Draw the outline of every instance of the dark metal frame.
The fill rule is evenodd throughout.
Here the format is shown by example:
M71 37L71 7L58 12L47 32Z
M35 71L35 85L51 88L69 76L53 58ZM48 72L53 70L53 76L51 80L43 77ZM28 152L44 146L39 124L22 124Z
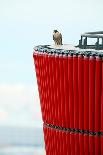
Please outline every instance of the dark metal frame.
M103 50L103 31L99 31L95 32L89 32L82 34L81 35L81 39L79 41L79 48L84 49L92 49L99 50ZM96 41L95 45L87 45L87 39L90 38L97 38L97 43ZM102 39L102 44L99 43L99 40Z

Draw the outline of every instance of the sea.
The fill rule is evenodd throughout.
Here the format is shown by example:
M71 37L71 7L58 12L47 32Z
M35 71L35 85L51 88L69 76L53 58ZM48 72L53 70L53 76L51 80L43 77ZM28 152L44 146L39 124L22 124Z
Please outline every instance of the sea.
M45 149L43 137L43 133L42 128L36 128L24 127L26 128L22 127L0 127L0 155L45 155Z

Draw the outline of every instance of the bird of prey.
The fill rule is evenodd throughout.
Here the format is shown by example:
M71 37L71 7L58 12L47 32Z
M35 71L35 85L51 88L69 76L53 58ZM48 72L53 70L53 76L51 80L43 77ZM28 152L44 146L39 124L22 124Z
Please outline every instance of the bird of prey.
M54 30L53 33L53 39L55 43L55 45L62 45L62 34L60 33L56 30Z

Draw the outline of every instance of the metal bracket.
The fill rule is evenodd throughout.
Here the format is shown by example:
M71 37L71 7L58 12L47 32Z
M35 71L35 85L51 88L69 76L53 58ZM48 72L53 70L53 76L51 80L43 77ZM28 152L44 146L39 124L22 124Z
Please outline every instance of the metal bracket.
M92 49L99 50L103 50L103 31L98 31L96 32L88 32L81 34L81 39L79 41L79 48L84 49ZM87 42L88 37L89 38L96 38L97 40L97 42L93 45L88 45ZM102 39L102 43L100 45L100 39Z

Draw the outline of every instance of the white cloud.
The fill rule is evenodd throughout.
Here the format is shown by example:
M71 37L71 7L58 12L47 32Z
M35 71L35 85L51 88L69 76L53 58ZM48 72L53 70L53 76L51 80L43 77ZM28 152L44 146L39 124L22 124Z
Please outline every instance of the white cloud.
M33 50L31 48L34 41L35 44L51 44L52 32L54 28L59 28L63 35L63 43L71 43L77 41L76 45L79 39L80 33L87 31L92 31L101 30L103 27L102 14L103 10L102 8L103 4L103 0L84 0L86 1L80 0L51 0L53 1L43 0L0 0L0 13L1 27L0 32L1 36L0 43L1 43L0 50L1 53L0 58L1 65L0 66L0 73L2 73L0 79L0 83L7 81L8 82L17 83L21 82L22 83L26 83L33 80L32 78L34 74L33 69L31 64L32 58L29 52ZM39 100L37 87L36 85L18 84L12 85L4 84L0 85L0 124L28 124L33 125L31 124L37 125L41 123L41 116Z
M96 16L98 16L98 14L102 13L102 7L103 1L101 0L84 0L86 1L78 0L60 0L54 0L50 1L46 0L24 0L20 1L22 0L1 0L0 3L0 15L8 20L12 20L12 19L16 21L18 20L23 21L27 20L25 21L31 20L35 22L35 23L41 20L46 22L46 20L50 21L51 19L55 19L55 23L56 22L59 20L64 21L64 19L78 19L76 18L82 19L87 16L88 20L92 18L96 19Z
M37 85L35 83L35 86L29 85L25 85L21 84L11 85L1 84L0 87L0 124L5 125L18 125L35 126L40 126L41 120L41 114L39 100Z
M8 115L8 113L6 111L0 110L0 121L5 121L7 119Z

